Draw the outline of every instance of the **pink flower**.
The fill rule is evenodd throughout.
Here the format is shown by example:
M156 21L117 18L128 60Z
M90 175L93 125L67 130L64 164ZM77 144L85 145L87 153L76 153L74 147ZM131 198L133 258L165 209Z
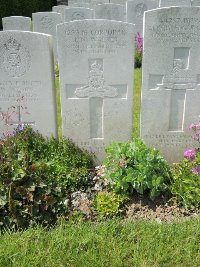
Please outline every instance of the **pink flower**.
M193 161L195 159L196 153L194 149L189 149L184 152L184 157L188 159L189 160Z
M200 123L196 124L192 123L189 127L189 129L198 130L200 130Z
M195 130L196 128L196 126L193 122L189 127L189 129L191 129Z
M135 39L137 43L137 47L140 52L142 52L143 48L143 37L139 35L141 34L138 32L137 32L135 36Z
M194 175L195 173L197 176L200 172L200 165L198 165L193 169L191 170Z
M198 124L196 124L196 129L199 130L200 130L200 123Z

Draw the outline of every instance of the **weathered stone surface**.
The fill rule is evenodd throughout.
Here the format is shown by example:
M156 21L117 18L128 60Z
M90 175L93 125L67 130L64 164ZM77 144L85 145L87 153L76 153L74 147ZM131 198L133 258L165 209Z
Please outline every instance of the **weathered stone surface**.
M3 30L16 30L27 31L31 31L31 19L30 17L16 16L12 16L10 17L6 17L2 18Z
M64 21L67 22L77 20L89 19L93 19L94 17L94 10L92 9L81 7L72 7L65 9L65 14Z
M165 157L170 162L177 162L183 158L183 151L195 145L191 138L192 132L188 129L190 124L198 121L198 116L200 113L200 107L199 103L200 95L200 34L199 30L200 26L200 7L171 7L150 11L145 13L144 49L143 66L142 97L141 108L141 136L147 144L160 150Z
M109 3L109 0L68 0L68 5L71 6L77 5L80 6L83 4L88 4L90 5L89 8L93 8L95 5L105 3Z
M143 37L143 18L144 12L148 10L155 9L158 7L158 1L156 0L147 0L149 1L143 0L135 0L133 1L127 1L127 22L135 24L136 32L139 32Z
M110 3L124 5L126 5L126 2L128 1L124 0L110 0Z
M62 17L62 21L64 22L64 13L66 8L68 8L68 6L64 5L59 5L57 6L53 6L52 9L53 12L60 13Z
M53 39L54 57L56 61L57 59L57 51L56 32L56 25L62 23L62 17L60 13L52 12L38 12L32 14L33 24L33 31L36 32L44 33L52 35Z
M0 136L11 134L14 128L15 128L20 124L28 124L46 136L57 135L55 89L52 46L51 41L51 36L43 34L37 33L18 31L2 31L0 34L0 112Z
M177 6L191 6L191 0L160 0L160 7L164 7Z
M191 0L191 6L200 6L200 0Z
M64 136L70 138L80 146L94 152L98 160L102 160L104 156L104 148L114 141L124 141L131 138L132 126L133 81L133 76L134 64L133 60L134 48L134 25L121 22L105 20L84 20L82 21L76 21L58 25L57 28L58 50L58 57L60 69L60 80L61 102L63 125L63 132Z
M104 19L113 20L122 21L126 21L126 11L124 5L114 4L98 4L100 5L96 5L95 10L95 18L98 19Z
M78 7L91 8L91 4L89 3L72 3L68 6L71 7ZM93 9L93 6L92 7Z

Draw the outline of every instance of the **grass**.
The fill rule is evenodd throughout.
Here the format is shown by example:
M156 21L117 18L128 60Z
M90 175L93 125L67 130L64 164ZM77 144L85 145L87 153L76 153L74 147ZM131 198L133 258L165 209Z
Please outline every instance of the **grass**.
M140 69L135 69L134 74L134 94L133 111L133 124L132 137L134 138L139 137L140 123L140 104L141 98L140 94L141 90L141 86L142 70Z
M56 98L57 114L58 131L58 137L60 141L62 138L62 121L61 110L60 93L59 75L59 70L58 65L55 65L55 82L56 94Z
M78 267L96 267L100 266L105 267L121 267L143 266L154 267L165 267L170 266L191 267L196 267L200 266L200 247L199 243L200 237L200 220L196 219L182 223L166 224L160 224L144 222L130 222L132 221L123 222L112 220L101 223L77 223L76 225L71 223L64 223L54 229L49 230L45 230L38 227L34 229L31 228L24 232L6 233L0 236L0 266L5 267L13 266L22 267L46 267L59 267L63 266Z

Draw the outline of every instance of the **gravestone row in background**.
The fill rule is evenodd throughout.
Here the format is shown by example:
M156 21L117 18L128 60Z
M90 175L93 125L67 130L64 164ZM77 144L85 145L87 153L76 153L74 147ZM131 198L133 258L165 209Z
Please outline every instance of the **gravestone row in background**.
M123 5L116 4L112 3L108 3L108 1L104 0L93 0L79 1L69 0L69 6L63 5L54 6L52 9L53 11L61 14L63 22L68 21L78 20L85 19L93 19L91 18L100 19L105 19L121 21L126 21L132 23L136 25L136 29L142 36L143 22L143 17L144 11L152 9L157 8L159 4L159 0L149 0L123 1ZM15 29L18 30L31 30L30 18L18 17L10 17L4 18L3 25L3 29L6 30L10 29L11 30ZM43 12L44 17L40 24L35 14L33 17L33 21L35 18L36 25L34 30L38 29L40 33L43 28L45 34L46 33L51 34L53 31L53 36L55 41L55 26L53 30L51 29L44 29L47 26L49 20L49 26L53 24L52 19L55 23L58 19L55 19L55 15L50 15L49 12ZM56 49L54 45L55 52L56 54ZM5 24L7 20L9 23Z
M44 33L52 35L53 40L54 58L56 62L57 60L57 50L56 31L56 25L62 23L62 19L61 14L54 12L37 12L39 13L34 13L32 14L33 22L33 31L36 32Z
M18 30L27 31L31 31L31 18L27 17L19 16L12 16L10 17L6 17L2 18L3 31L4 30Z

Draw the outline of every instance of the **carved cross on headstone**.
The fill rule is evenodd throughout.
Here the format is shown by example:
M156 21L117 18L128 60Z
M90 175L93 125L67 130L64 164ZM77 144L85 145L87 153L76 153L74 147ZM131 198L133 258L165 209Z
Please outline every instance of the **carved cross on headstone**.
M23 104L24 98L24 96L21 96L21 92L19 91L18 90L17 97L17 101L16 99L17 105L11 107L13 111L7 122L8 125L23 125L21 124L35 125L35 121L25 121L22 119L22 115L25 114L30 114L26 111L27 109L27 107ZM13 116L17 116L17 120L16 121L12 119Z
M14 121L13 120L8 124L13 125L19 125L23 124L30 125L35 125L35 121L24 121L22 118L22 110L23 108L20 103L17 107L17 111L16 115L17 113L18 120Z
M103 113L104 115L104 98L120 98L122 99L127 97L127 85L107 85L104 77L103 66L103 59L92 59L89 63L89 70L88 83L85 85L66 85L68 98L71 99L89 98L90 122L90 138L104 139Z
M179 48L174 48L174 53L173 68L170 74L165 76L163 75L150 75L149 80L149 90L171 90L170 116L169 119L169 131L183 131L184 127L185 106L187 90L193 90L197 89L199 82L198 80L199 76L198 74L194 75L193 71L189 69L189 48L183 48L177 47Z

